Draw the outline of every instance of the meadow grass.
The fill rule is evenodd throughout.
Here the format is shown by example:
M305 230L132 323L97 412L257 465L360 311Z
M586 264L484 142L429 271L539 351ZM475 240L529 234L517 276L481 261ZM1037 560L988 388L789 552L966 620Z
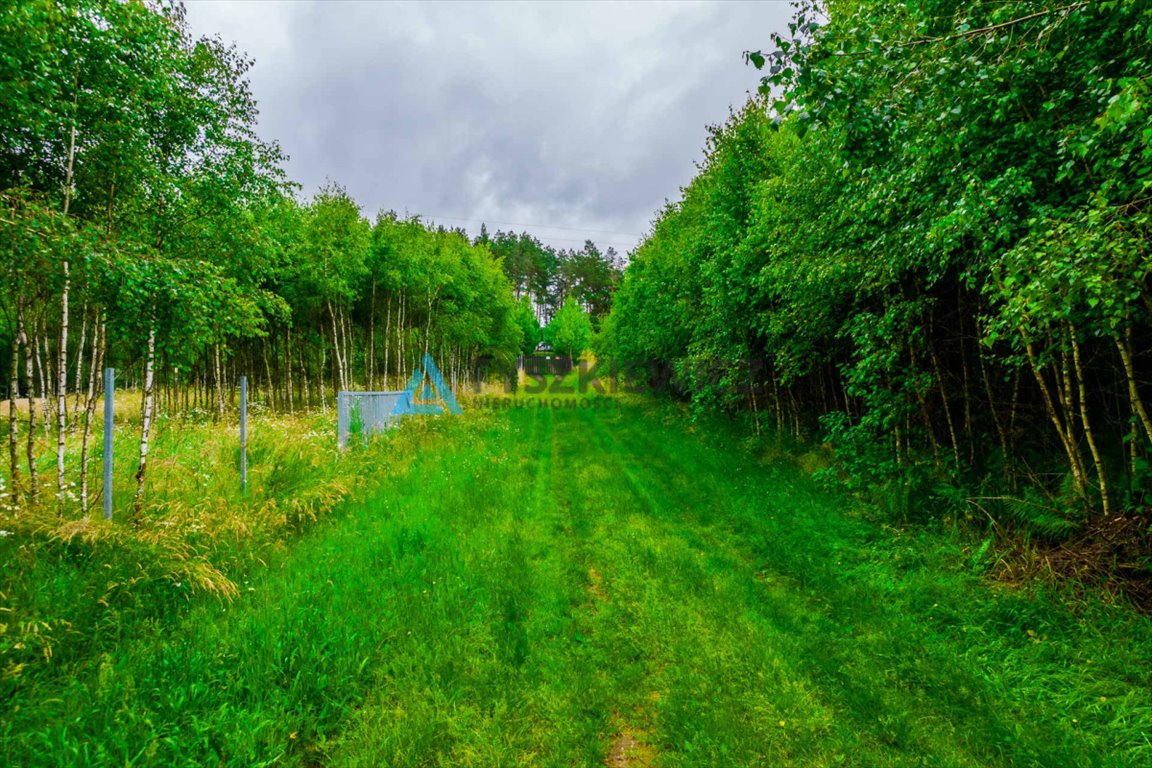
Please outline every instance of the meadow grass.
M794 461L747 439L722 422L690 422L674 407L621 396L607 408L556 407L543 396L516 400L523 407L412 421L386 437L336 457L322 419L288 420L255 461L252 499L205 486L203 509L245 520L271 505L278 512L244 531L231 521L188 547L238 588L234 599L206 588L191 594L170 575L139 579L75 618L68 632L99 633L6 682L0 763L15 765L579 766L604 764L642 766L1143 766L1152 762L1152 627L1127 607L1037 590L1005 589L983 581L974 543L950 530L889 527L862 508L816 485ZM131 571L132 553L118 555L109 570L104 549L51 559L46 543L5 562L5 589L63 611L90 582ZM282 513L297 493L339 485L316 525L294 526ZM198 507L173 485L167 498L159 477L151 518L187 520ZM174 465L212 460L211 428L167 446ZM168 596L146 606L130 602L137 592ZM12 535L0 543L9 559L21 549Z
M338 509L343 501L375 486L380 454L393 445L420 443L433 423L414 423L367 451L339 453L330 419L320 413L274 416L256 411L249 437L249 484L242 492L239 482L239 437L236 423L215 423L205 414L179 419L159 418L151 450L148 482L139 516L133 513L139 423L131 414L131 394L118 394L115 434L114 520L103 520L100 493L100 433L95 434L96 453L91 468L93 489L88 513L81 509L74 480L79 459L79 434L69 435L66 457L70 484L63 494L56 493L53 446L40 438L40 496L38 505L6 503L0 511L0 558L6 564L0 575L0 696L19 698L20 689L106 651L142 622L165 622L200 599L229 602L238 596L250 574L262 571L269 557L294 541L313 523ZM400 448L391 460L402 464L413 451Z

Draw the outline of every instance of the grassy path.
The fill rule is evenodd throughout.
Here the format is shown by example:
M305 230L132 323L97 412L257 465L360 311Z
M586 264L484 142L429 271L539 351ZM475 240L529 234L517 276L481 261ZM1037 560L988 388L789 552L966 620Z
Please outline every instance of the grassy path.
M284 552L231 608L208 603L191 610L179 626L124 640L123 650L48 693L40 710L7 717L0 763L11 764L438 766L1143 766L1152 761L1152 633L1146 620L1098 606L1077 617L1045 597L994 591L973 576L958 545L929 532L901 533L854 516L792 468L759 461L722 432L698 434L662 409L640 404L608 410L520 409L448 429L445 440L385 481L380 492Z

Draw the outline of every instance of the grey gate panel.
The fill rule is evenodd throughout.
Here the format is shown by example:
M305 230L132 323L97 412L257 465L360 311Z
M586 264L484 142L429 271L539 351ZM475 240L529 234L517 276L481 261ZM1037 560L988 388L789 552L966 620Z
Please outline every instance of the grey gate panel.
M338 446L341 450L346 447L350 437L357 436L363 441L370 435L387 429L394 425L400 417L411 412L411 403L410 394L407 390L396 391L360 392L340 391L337 397L338 435Z

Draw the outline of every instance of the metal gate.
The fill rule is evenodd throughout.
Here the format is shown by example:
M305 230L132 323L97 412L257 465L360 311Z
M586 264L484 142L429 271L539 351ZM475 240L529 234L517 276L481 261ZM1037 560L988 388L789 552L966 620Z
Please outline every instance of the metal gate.
M411 394L408 390L396 391L358 392L342 391L337 394L338 440L338 447L344 450L350 437L356 436L365 441L369 435L388 429L396 423L399 418L412 412Z

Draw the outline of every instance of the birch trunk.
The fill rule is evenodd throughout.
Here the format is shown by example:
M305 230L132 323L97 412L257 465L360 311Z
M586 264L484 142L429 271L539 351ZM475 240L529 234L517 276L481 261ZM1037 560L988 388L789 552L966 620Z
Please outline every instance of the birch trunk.
M1082 425L1096 469L1101 496L1102 510L1105 516L1110 515L1110 503L1108 482L1105 467L1091 428L1086 402L1086 394L1082 366L1081 368L1080 350L1076 337L1076 330L1070 326L1069 333L1073 352L1074 370L1078 387L1078 396L1081 420Z
M44 365L40 344L42 340L39 336L35 335L29 338L33 348L33 355L36 368L38 389L37 396L43 403L43 413L42 426L45 438L49 438L49 405L51 401L48 389L50 379L45 376ZM37 329L33 329L35 334Z
M82 427L80 467L80 495L83 512L87 515L89 508L88 469L90 460L89 449L92 422L95 410L97 383L100 379L99 373L104 355L103 344L104 324L102 321L98 326L94 327L92 359L89 375L87 394L84 411L84 421ZM104 392L104 398L112 397L114 393Z
M74 395L72 411L73 417L70 428L73 429L80 413L82 376L87 330L88 312L87 301L82 308L82 322L77 353L74 388Z
M63 281L61 299L61 319L56 376L57 466L57 481L58 491L63 492L65 483L64 477L65 435L67 424L67 405L66 398L67 376L67 345L69 322L70 264L66 255L62 262ZM65 182L63 213L66 219L69 215L74 177L74 166L77 134L75 114L79 92L78 82L73 104L74 113L69 138L69 149Z
M311 407L311 396L307 362L305 358L303 348L299 352L300 367L302 379L303 391L303 406L305 410Z
M389 342L391 322L391 311L392 297L389 295L385 313L386 321L386 325L384 333L383 366L384 390L389 389L389 381L388 379L389 369L388 365L389 361Z
M292 373L294 364L293 352L291 342L291 330L290 327L286 330L285 345L286 369L286 384L288 407L289 413L294 413L294 392L293 377Z
M8 415L9 437L8 436L10 474L12 482L10 491L14 504L20 491L18 451L18 412L16 403L19 392L19 337L14 334L12 339L10 363L11 367L9 386Z
M1135 479L1138 472L1138 463L1139 453L1137 448L1137 444L1139 435L1137 426L1134 418L1132 417L1128 435L1129 471L1130 485Z
M135 476L137 484L134 500L133 513L133 522L135 526L139 526L149 447L150 434L152 423L152 412L154 400L154 371L156 342L156 332L154 324L150 329L148 340L148 349L145 367L144 386L144 402L142 410L142 419L139 466Z
M267 337L261 342L263 361L265 370L266 382L266 395L269 405L275 412L277 404L275 394L275 390L272 382L272 378L268 352L268 344Z
M434 300L434 293L429 289L427 300L427 316L425 332L424 354L426 357L429 353L430 345L430 332L432 321L432 311Z
M322 413L326 414L327 410L326 395L324 383L324 378L326 359L326 346L321 343L321 353L320 366L318 372L318 387Z
M371 291L370 308L367 370L368 386L368 390L375 390L375 374L376 320L376 302L377 280L373 278Z
M221 363L220 345L218 343L214 345L214 377L216 408L216 421L223 420L224 410L223 373Z
M1131 409L1136 413L1149 439L1152 440L1152 421L1139 394L1132 356L1131 347L1131 329L1127 328L1124 341L1114 336L1114 341L1120 355L1125 373Z
M1079 455L1079 451L1073 440L1070 432L1062 422L1056 409L1050 389L1037 362L1032 341L1026 341L1025 347L1030 367L1041 391L1043 401L1049 418L1057 432L1067 455L1078 495L1084 498L1086 484L1082 462Z
M355 389L354 366L354 340L351 333L350 326L345 309L341 306L340 313L340 324L344 354L345 373L344 377L349 389Z
M63 264L64 283L61 302L61 325L57 356L56 387L57 463L57 487L59 492L63 493L65 486L65 440L67 428L67 348L69 313L69 264L66 259Z
M404 327L404 323L406 312L406 296L402 293L398 311L397 343L398 355L397 360L398 384L403 387L407 373L407 365L405 345Z
M752 413L753 413L755 433L758 437L761 433L761 427L759 411L756 395L756 387L750 368L749 377L749 390Z
M33 376L34 366L32 346L25 327L23 308L18 305L17 314L18 335L25 354L25 389L29 406L28 421L28 433L26 443L26 454L29 472L29 487L26 495L29 501L36 502L38 481L35 459L35 438L36 404L33 389Z
M333 347L334 351L334 360L337 371L339 388L346 391L347 385L344 376L344 368L339 341L339 332L337 322L336 314L330 301L327 301L327 306L331 322Z

